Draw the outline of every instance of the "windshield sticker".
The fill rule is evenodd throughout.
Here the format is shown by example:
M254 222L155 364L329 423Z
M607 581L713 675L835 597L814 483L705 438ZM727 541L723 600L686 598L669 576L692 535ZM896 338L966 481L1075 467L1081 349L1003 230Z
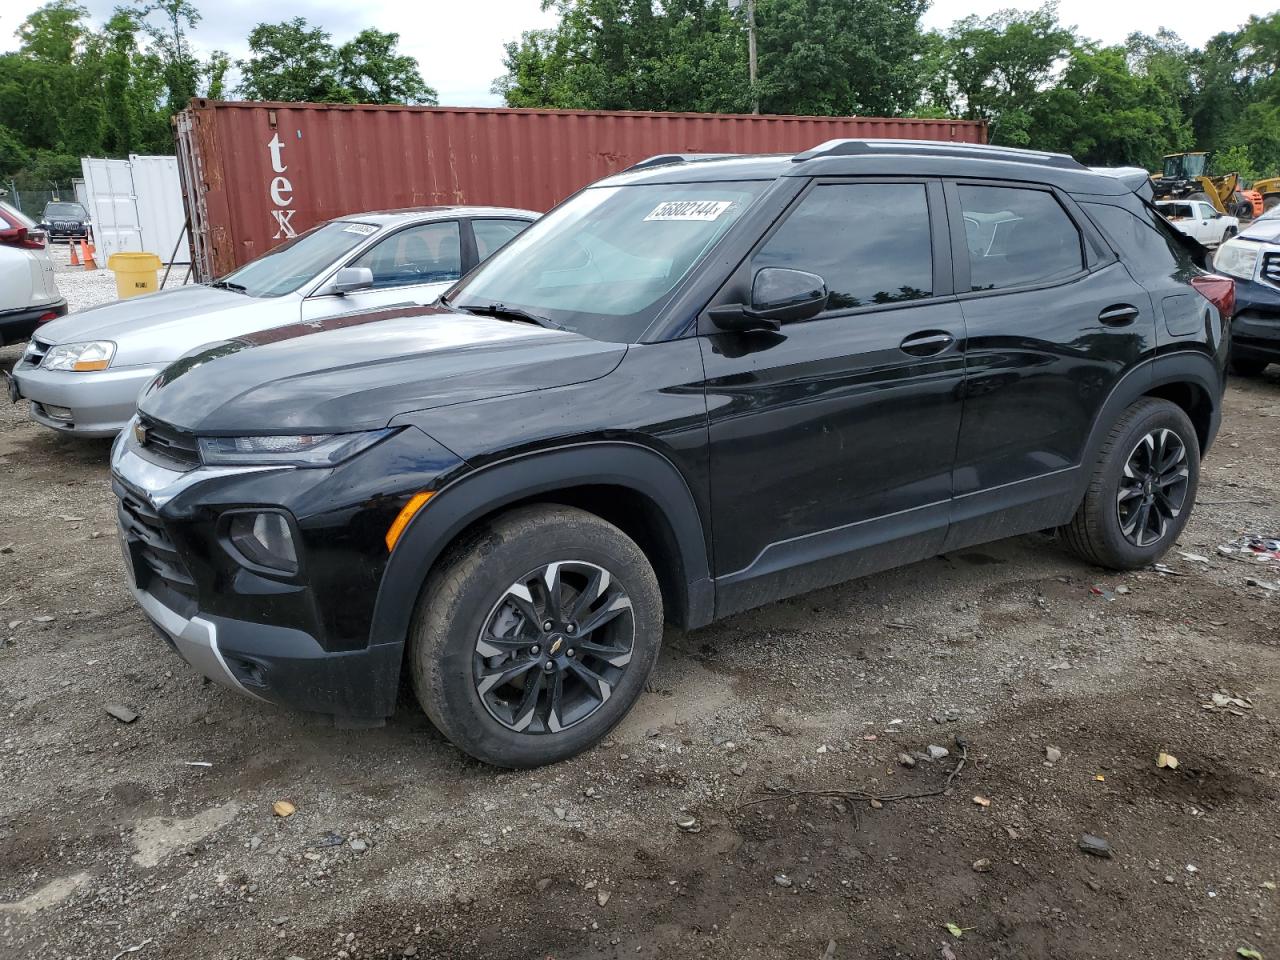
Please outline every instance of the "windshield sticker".
M688 200L684 201L669 201L661 203L648 215L643 219L646 221L714 221L733 205L734 201L704 200Z
M362 236L368 236L374 234L378 229L376 226L362 223L350 223L344 228L344 232L349 232L358 234Z

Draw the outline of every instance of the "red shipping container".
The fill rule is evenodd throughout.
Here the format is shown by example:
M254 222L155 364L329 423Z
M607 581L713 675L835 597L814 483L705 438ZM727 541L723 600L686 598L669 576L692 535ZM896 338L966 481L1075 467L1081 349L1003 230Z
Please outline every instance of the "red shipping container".
M329 219L353 212L429 205L486 204L546 210L584 186L653 155L667 153L796 153L835 138L900 138L986 143L986 123L979 121L774 116L243 102L196 100L173 120L196 278L209 281L258 256L284 240Z

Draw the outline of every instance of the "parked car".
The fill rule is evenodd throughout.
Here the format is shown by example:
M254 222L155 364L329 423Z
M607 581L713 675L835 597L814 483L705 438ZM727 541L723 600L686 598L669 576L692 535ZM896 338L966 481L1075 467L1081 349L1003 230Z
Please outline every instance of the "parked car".
M664 620L688 629L758 605L984 541L1053 527L1088 562L1113 569L1143 569L1171 548L1193 509L1201 458L1218 431L1232 281L1202 271L1167 222L1133 190L1149 190L1147 175L1102 176L1063 156L941 143L836 140L799 155L647 162L584 190L550 213L433 305L334 317L233 338L189 355L154 378L110 458L131 589L144 610L196 670L246 694L364 724L392 714L404 664L425 713L456 746L485 761L518 768L564 759L600 740L638 698L658 654ZM1001 225L979 246L959 224L968 218Z
M314 320L359 309L392 304L429 303L465 273L527 227L539 214L531 211L491 207L436 207L358 214L330 221L285 243L211 284L186 286L88 309L42 329L14 369L17 392L30 401L29 415L38 423L59 431L89 437L115 436L134 413L139 390L169 363L199 345L275 325Z
M1239 218L1221 213L1208 202L1193 200L1177 201L1156 201L1156 205L1162 214L1178 229L1207 247L1215 247L1236 235L1240 229Z
M6 202L0 200L0 346L25 341L39 325L66 314L67 306L57 287L53 265L46 248L45 235L31 220Z
M1258 377L1270 363L1280 363L1280 205L1268 210L1243 229L1238 236L1223 244L1214 257L1214 266L1217 272L1236 278L1236 315L1231 328L1231 368L1237 375Z
M46 204L41 217L40 226L47 234L51 240L61 239L65 240L80 239L88 236L91 224L89 212L81 203L74 201L61 201L55 200Z

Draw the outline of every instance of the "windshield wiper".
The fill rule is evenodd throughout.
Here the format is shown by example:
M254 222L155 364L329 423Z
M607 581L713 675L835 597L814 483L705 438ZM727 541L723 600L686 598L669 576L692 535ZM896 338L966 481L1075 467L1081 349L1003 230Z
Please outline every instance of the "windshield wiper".
M521 308L508 306L502 303L495 302L486 305L476 304L453 304L454 308L478 315L486 315L501 319L506 319L534 324L549 329L564 330L562 326L547 318L532 313Z
M226 280L218 280L209 284L210 288L225 289L240 293L247 293L247 287L241 284L230 282Z

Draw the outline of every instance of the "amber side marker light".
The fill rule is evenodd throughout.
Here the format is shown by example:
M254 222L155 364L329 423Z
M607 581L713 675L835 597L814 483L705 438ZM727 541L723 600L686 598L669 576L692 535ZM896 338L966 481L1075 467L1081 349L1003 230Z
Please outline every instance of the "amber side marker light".
M74 364L72 369L78 372L104 370L108 368L109 360L93 360L91 361L78 361Z
M393 551L395 546L405 529L413 518L428 501L434 496L434 492L420 492L413 496L402 509L388 530L385 536L386 545L389 552Z

